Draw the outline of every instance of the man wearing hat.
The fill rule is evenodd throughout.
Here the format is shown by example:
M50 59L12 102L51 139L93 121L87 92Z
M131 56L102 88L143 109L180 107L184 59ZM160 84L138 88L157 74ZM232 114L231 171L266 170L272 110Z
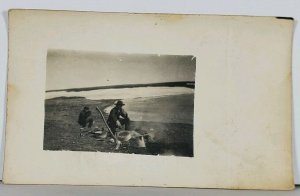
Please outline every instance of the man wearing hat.
M124 124L125 126L125 130L129 130L130 120L126 111L122 108L125 104L124 105L123 101L120 100L115 103L115 107L111 110L108 118L107 123L114 135L116 131L116 128L121 128Z

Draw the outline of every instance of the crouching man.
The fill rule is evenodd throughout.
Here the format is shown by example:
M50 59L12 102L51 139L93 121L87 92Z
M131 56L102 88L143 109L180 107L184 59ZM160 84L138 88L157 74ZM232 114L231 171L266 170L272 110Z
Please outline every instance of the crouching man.
M117 101L115 104L115 107L111 110L108 118L107 123L111 130L114 135L116 132L116 128L122 128L123 125L125 125L125 130L129 130L130 122L130 120L126 111L122 108L125 104L121 101Z
M81 126L81 130L83 130L87 125L89 129L90 128L91 128L93 124L94 121L92 117L92 113L89 109L89 108L85 106L81 112L80 113L78 118L78 122Z

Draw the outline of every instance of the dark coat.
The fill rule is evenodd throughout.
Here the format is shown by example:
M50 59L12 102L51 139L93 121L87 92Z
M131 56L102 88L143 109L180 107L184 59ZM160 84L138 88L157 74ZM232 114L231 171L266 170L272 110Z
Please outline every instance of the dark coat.
M129 130L130 126L130 120L126 111L122 108L114 107L110 112L107 122L108 125L113 133L115 133L117 126L116 122L118 121L122 124L120 125L125 125L125 130Z
M122 108L120 108L114 107L110 112L107 122L110 124L116 124L116 121L121 119L121 117L124 119L129 119L127 112Z
M87 123L88 119L91 115L91 111L87 110L89 111L83 110L82 110L79 115L78 119L78 123L82 126L85 126Z

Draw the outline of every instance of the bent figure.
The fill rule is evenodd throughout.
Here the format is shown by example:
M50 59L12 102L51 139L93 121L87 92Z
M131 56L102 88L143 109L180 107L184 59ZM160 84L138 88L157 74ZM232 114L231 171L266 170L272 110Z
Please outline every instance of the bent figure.
M87 125L89 129L90 128L91 128L93 124L94 121L92 117L92 113L89 109L88 107L84 107L84 109L80 112L78 120L78 123L83 127L81 128L85 128Z
M117 101L117 103L115 103L115 107L111 110L108 118L107 123L111 130L114 135L116 131L116 128L121 128L124 124L125 126L125 130L129 130L130 122L130 120L126 111L122 108L125 104L121 101Z

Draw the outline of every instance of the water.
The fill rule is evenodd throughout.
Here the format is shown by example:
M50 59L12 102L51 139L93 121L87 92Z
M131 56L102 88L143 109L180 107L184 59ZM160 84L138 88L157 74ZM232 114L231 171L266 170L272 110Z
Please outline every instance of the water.
M185 123L192 124L193 122L194 91L194 89L183 87L137 87L135 88L109 89L102 89L89 91L69 92L65 91L51 92L46 92L46 99L49 99L59 97L84 97L91 100L105 100L110 99L123 100L125 103L124 109L126 110L129 115L130 119L134 121L149 121L154 122L177 123ZM114 104L104 109L104 113L109 113L114 106Z
M136 87L135 88L131 88L109 89L102 89L87 91L70 92L66 91L48 92L46 94L46 99L49 99L59 97L84 97L91 100L96 100L119 99L126 99L143 98L158 97L174 95L190 94L194 94L194 89L189 88L185 87Z
M169 123L184 123L193 124L193 104L194 98L193 94L183 94L181 95L172 95L160 97L143 98L127 99L123 100L126 105L123 107L128 114L131 120L136 121L160 122ZM115 105L111 105L104 110L107 114Z

